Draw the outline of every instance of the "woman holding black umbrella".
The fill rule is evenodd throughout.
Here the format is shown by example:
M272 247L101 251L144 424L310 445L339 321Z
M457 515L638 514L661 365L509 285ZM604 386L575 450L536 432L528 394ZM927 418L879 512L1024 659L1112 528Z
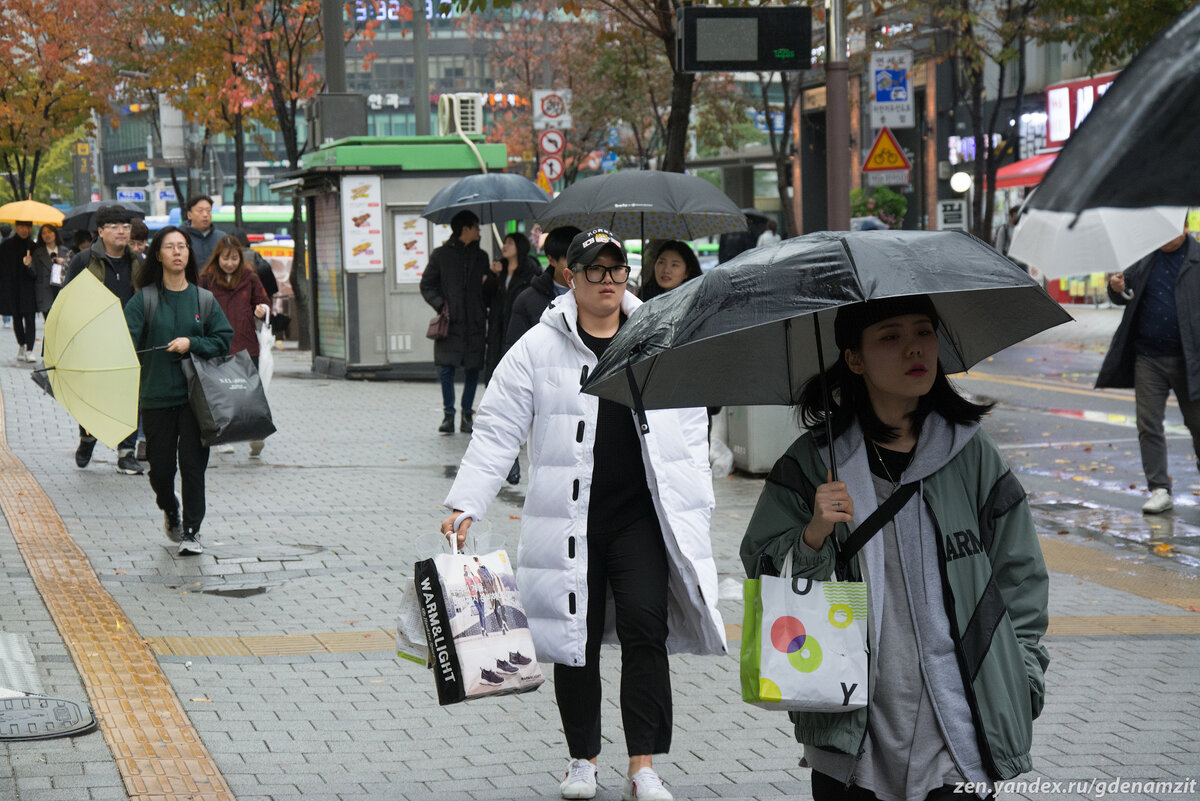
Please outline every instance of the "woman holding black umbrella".
M741 546L741 557L749 575L778 574L790 555L794 577L831 580L839 551L851 532L881 506L899 507L848 563L849 579L866 581L871 611L868 628L870 684L867 707L846 713L793 713L797 739L804 743L814 799L953 798L956 783L969 782L985 797L990 783L1031 770L1032 719L1041 711L1048 654L1039 641L1047 629L1048 577L1023 489L978 421L991 407L968 402L949 385L939 360L939 316L929 296L917 295L850 304L836 312L835 335L840 356L831 368L805 385L799 405L800 420L810 430L792 445L771 471ZM831 431L834 466L829 464L826 430ZM832 480L833 467L844 481Z
M530 253L531 247L529 239L523 233L513 232L505 236L501 251L501 259L491 262L492 273L484 287L484 296L490 302L487 338L487 354L483 381L488 382L506 349L508 321L512 311L513 300L541 271L540 266Z

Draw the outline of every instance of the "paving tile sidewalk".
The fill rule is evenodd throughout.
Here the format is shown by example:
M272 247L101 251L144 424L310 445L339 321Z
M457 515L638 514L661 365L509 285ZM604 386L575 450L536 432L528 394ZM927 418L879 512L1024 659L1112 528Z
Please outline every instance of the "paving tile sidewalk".
M101 446L86 471L74 467L75 426L13 361L15 344L0 341L0 369L9 447L38 479L100 578L144 637L242 637L392 629L398 588L444 513L440 506L468 437L439 437L440 393L435 382L347 382L310 376L305 353L280 352L271 397L279 433L269 439L261 460L250 460L243 444L232 454L213 454L208 475L208 515L202 532L208 553L184 560L168 547L146 478L117 475L114 454ZM267 656L186 654L159 657L161 666L239 801L262 799L554 799L565 756L551 685L531 694L441 708L434 701L431 677L420 667L379 652L285 654ZM1200 638L1191 634L1049 637L1052 662L1046 711L1035 725L1035 771L1024 778L1052 781L1200 777L1200 697L1194 683ZM677 798L769 799L808 798L808 781L786 718L740 702L735 652L726 657L672 657L676 726L672 751L655 762ZM0 799L125 799L125 790L100 734L63 740L0 744ZM0 523L0 630L28 637L47 693L82 699L83 687L5 526ZM715 557L726 588L736 592L741 572L736 550L762 481L741 477L718 480L713 535ZM1186 615L1190 612L1054 572L1051 615ZM619 799L624 747L618 724L618 652L610 647L603 656L607 671L600 799ZM515 552L524 484L503 490L490 512L492 530ZM1005 797L1095 798L1095 793L1016 792ZM731 597L720 602L727 623L741 623L741 602ZM1105 797L1183 798L1172 793L1117 793Z

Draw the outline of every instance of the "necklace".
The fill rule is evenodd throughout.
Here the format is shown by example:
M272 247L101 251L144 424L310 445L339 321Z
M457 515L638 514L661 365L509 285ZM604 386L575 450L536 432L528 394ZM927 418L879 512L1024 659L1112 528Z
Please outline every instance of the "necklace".
M899 477L894 478L891 473L882 455L879 446L872 440L869 441L875 453L876 460L877 460L891 486L891 491L895 492L900 483L899 478L902 478L904 472L911 463L914 453L908 454L908 460L903 468L899 471Z

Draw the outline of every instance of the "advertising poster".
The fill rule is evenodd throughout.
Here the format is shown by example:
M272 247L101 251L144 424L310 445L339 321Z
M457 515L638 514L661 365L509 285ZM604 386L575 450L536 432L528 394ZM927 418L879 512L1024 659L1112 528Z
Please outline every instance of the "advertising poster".
M413 284L419 281L428 262L431 251L429 236L429 223L416 212L398 214L393 215L396 259L396 284Z
M380 177L371 175L346 175L341 178L343 260L346 273L382 272L384 268L383 243L382 190Z

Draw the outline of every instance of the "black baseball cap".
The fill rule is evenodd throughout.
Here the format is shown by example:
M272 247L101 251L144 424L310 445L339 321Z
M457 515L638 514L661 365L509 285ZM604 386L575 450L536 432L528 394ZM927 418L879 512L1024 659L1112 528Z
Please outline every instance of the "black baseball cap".
M627 262L627 257L621 240L609 230L602 228L595 228L579 234L574 237L566 252L567 265L573 267L577 265L590 266L605 248L611 247L617 250L621 262Z

